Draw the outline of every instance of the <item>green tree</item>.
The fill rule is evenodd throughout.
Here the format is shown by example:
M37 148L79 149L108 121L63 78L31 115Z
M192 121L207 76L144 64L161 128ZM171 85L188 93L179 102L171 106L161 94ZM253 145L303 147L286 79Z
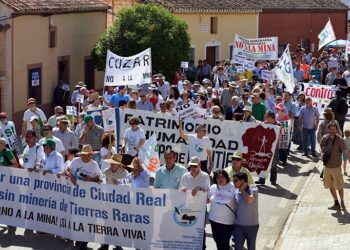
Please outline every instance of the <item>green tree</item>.
M140 52L150 47L152 52L152 68L153 72L161 72L165 75L168 76L180 67L180 63L189 59L190 43L190 37L187 31L188 27L187 24L176 17L162 7L151 4L140 4L130 7L121 9L115 22L101 37L95 46L92 55L93 60L95 67L99 70L105 70L105 64L107 49L118 55L125 56L131 56Z

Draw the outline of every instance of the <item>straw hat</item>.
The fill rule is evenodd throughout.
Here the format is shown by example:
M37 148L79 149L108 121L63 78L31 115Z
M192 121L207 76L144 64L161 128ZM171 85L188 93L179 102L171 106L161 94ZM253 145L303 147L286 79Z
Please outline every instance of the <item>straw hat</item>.
M92 146L90 144L86 144L82 146L82 149L80 153L81 155L85 155L92 154L93 152Z
M192 156L189 162L188 161L188 166L198 166L200 163L200 159L196 156L193 157Z
M109 159L105 159L104 162L112 164L118 164L123 166L124 167L126 166L122 163L123 157L123 155L119 154L113 154L111 158Z
M141 165L137 163L136 158L134 158L130 165L127 165L128 168L133 169L137 169L143 167Z
M243 161L242 153L238 151L236 151L236 153L235 151L231 157L231 161L233 159L238 159Z

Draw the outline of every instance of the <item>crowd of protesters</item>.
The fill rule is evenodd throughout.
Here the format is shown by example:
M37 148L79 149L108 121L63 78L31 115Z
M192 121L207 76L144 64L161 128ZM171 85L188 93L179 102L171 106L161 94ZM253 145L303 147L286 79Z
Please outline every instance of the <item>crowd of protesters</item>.
M279 126L288 120L292 126L289 137L292 141L285 141L281 131L270 169L270 183L277 186L277 165L283 168L287 166L291 143L297 145L296 150L302 151L303 156L319 158L322 154L331 155L325 165L324 177L325 187L330 189L334 202L332 209L346 209L343 197L343 174L347 175L345 161L349 159L350 131L344 124L348 108L347 98L350 91L350 66L344 58L342 52L335 49L326 50L317 58L299 46L297 50L291 54L296 81L316 84L335 85L337 89L335 97L323 112L324 120L320 122L319 109L313 106L312 99L296 88L294 93L287 92L283 83L277 80L266 81L262 79L262 70L272 70L277 62L265 61L257 61L253 69L238 73L237 65L229 61L220 61L213 67L205 60L199 60L197 66L190 60L188 70L176 72L170 82L161 74L154 74L152 83L148 85L134 86L108 86L101 92L87 89L84 82L77 83L71 95L61 80L55 90L53 115L49 117L37 106L34 98L27 99L28 109L24 112L22 124L14 124L5 112L0 112L0 166L9 166L50 174L65 175L75 184L79 181L83 181L148 188L152 185L150 174L138 156L139 151L146 141L145 133L138 117L130 117L129 122L130 127L125 131L118 153L114 134L105 133L103 127L95 123L93 117L86 112L93 108L127 108L159 113L168 116L174 115L174 108L180 105L191 103L206 111L206 119L212 119L271 124ZM249 170L241 166L244 159L241 152L236 152L231 156L232 166L215 172L210 186L210 176L213 169L211 142L206 135L206 125L197 125L195 134L186 134L180 121L179 134L189 145L189 162L186 167L176 163L176 152L170 149L164 154L165 164L156 171L153 188L178 189L182 191L191 190L193 196L199 191L207 192L210 205L209 218L217 248L221 250L229 249L231 235L234 231L234 240L236 249L242 249L246 239L249 250L255 248L259 225L258 212L258 195L256 185L265 185L265 178L260 178L254 182ZM72 120L64 113L68 105L76 106L78 110L77 120ZM87 242L76 242L75 245L81 249L87 249ZM102 245L99 249L108 249L109 245ZM21 131L18 137L16 133L17 127ZM340 203L337 196L336 189L339 193ZM320 143L320 150L317 146L316 142ZM122 249L116 245L115 249Z

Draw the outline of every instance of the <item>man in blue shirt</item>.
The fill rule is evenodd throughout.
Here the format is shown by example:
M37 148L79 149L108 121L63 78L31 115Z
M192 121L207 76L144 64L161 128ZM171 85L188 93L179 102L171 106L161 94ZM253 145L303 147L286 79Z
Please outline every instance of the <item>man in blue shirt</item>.
M165 152L164 156L166 164L161 167L156 171L155 176L154 188L167 189L178 189L180 184L180 181L183 175L188 172L186 168L182 166L175 163L176 159L176 155L174 150L169 149Z
M124 86L119 86L118 88L118 92L117 94L113 94L110 100L109 106L112 106L110 107L115 108L119 107L119 102L122 100L124 100L127 104L130 99L130 97L127 93L126 95L126 87Z
M51 139L47 139L43 144L44 151L46 155L46 158L44 163L42 167L43 167L43 173L44 175L48 173L55 174L60 173L58 172L63 172L65 166L63 156L56 151L55 149L56 145L55 141Z
M149 172L141 161L140 158L136 157L137 158L134 158L131 164L131 165L126 166L132 170L132 172L127 175L127 178L131 184L132 187L143 188L149 188L149 179L150 175Z
M147 99L146 93L142 92L140 94L140 101L139 99L136 103L137 107L138 110L151 111L153 110L153 104L148 100Z

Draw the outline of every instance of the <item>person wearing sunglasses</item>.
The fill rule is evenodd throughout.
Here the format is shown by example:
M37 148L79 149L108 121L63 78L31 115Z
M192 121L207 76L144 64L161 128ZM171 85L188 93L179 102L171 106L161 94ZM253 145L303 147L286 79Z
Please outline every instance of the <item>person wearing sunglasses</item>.
M213 181L214 183L210 188L208 194L208 202L210 202L209 219L211 226L213 237L216 244L218 250L226 250L231 249L229 245L231 236L234 228L234 224L236 217L236 205L234 197L236 190L233 184L230 180L228 173L224 170L219 170L214 173Z
M56 146L55 144L56 151L60 153L64 156L65 154L65 148L61 140L55 136L54 137L53 130L52 126L48 124L44 124L43 128L44 134L44 138L42 138L39 142L40 146L41 144L42 146L47 139L51 139L55 142Z
M234 185L237 190L234 195L234 198L236 206L236 216L234 224L234 232L235 250L242 250L246 239L247 241L248 250L252 250L256 249L256 240L259 227L258 202L258 192L257 188L253 187L248 184L248 177L246 173L239 172L233 176L233 181Z
M125 153L130 155L133 156L137 156L138 154L139 149L143 146L146 140L145 133L143 129L139 127L139 125L140 121L138 117L134 116L133 116L129 119L129 123L130 127L126 129L124 135L123 140L122 149L125 149Z
M233 176L238 173L246 173L248 177L248 183L249 185L253 185L253 178L251 174L248 169L242 166L242 164L244 160L242 156L242 153L238 151L235 151L231 157L231 159L232 165L224 169L228 174L230 178L230 182L231 181L233 180Z

